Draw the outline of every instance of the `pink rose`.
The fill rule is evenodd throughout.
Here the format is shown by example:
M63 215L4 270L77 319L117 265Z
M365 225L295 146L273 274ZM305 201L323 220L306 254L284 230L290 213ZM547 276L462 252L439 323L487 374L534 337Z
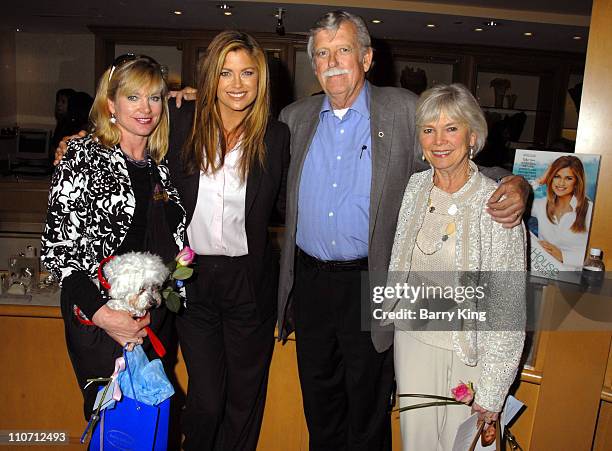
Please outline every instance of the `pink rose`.
M473 386L471 382L465 383L461 382L457 387L451 389L452 394L455 400L462 403L469 405L473 400L475 392L474 391Z
M182 266L186 266L190 265L193 261L195 257L195 253L190 247L186 246L179 253L176 257L175 259L178 264Z

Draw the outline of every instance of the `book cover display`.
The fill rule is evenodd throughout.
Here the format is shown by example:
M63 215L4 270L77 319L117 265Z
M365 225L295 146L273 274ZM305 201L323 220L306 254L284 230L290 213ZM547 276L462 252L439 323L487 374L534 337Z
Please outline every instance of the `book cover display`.
M514 174L523 176L532 186L534 193L533 204L530 211L525 213L530 236L530 250L531 270L545 277L556 278L560 272L581 270L584 261L591 223L600 163L600 155L563 153L518 149L516 153L513 170Z

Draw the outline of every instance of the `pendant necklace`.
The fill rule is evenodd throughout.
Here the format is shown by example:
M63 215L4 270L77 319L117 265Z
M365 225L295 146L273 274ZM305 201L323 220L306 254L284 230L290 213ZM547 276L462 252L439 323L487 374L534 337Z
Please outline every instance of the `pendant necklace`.
M418 234L415 243L418 249L425 255L429 256L434 254L440 250L443 245L456 230L456 225L454 220L446 225L445 230L440 239L435 245L433 251L429 252L424 251L421 247L418 242ZM455 216L458 211L457 205L453 203L447 210L447 214L451 216ZM427 213L433 213L436 211L436 207L431 203L431 196L428 200Z

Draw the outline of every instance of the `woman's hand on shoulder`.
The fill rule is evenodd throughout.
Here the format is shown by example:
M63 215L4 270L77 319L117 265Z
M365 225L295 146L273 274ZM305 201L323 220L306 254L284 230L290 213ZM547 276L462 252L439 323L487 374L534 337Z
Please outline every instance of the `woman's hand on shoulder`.
M96 326L101 328L122 347L128 344L128 350L132 350L135 345L143 343L143 339L147 334L145 327L150 324L150 318L149 314L141 318L135 319L127 312L114 310L104 305L93 315L92 320Z
M192 101L196 99L197 89L189 86L185 86L182 90L178 91L169 91L168 98L175 98L176 106L178 108L180 108L183 100Z
M72 139L85 137L88 133L84 130L82 130L77 134L63 137L63 139L59 142L58 146L55 151L54 161L53 163L55 167L60 163L67 151L67 145L68 141Z
M503 179L500 184L487 203L487 211L495 221L502 224L504 228L512 228L520 224L522 220L522 216L526 208L528 198L531 190L529 183L521 176L511 175Z

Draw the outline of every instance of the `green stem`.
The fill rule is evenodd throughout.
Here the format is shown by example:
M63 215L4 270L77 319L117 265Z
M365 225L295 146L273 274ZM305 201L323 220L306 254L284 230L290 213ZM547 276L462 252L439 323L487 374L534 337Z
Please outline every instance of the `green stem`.
M405 411L412 410L419 408L434 406L453 405L463 405L465 404L455 401L436 401L438 402L433 402L417 404L415 405L407 406L397 409L396 410L396 411L401 412Z
M436 399L447 401L456 401L456 399L448 397L426 394L398 394L398 397L415 397L419 398Z

